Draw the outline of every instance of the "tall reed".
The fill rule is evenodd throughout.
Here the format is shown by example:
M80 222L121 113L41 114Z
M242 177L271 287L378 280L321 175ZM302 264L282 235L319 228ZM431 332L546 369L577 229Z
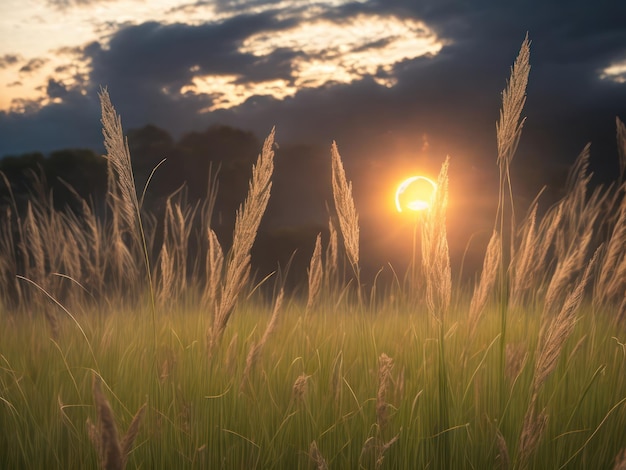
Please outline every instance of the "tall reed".
M256 163L253 167L247 198L237 211L233 237L233 244L226 261L225 271L221 280L219 289L219 297L216 301L212 324L207 334L210 354L216 345L220 342L239 295L245 287L250 275L250 253L255 240L258 229L269 200L272 184L271 178L274 170L274 141L275 131L273 128L265 141Z
M530 68L530 41L526 35L514 64L506 87L502 93L502 106L496 127L497 147L497 163L499 167L499 187L498 204L495 229L499 231L501 241L500 290L501 327L500 332L500 404L504 407L505 379L507 315L508 305L508 287L506 267L514 255L513 240L515 215L514 210L512 188L510 174L510 165L518 146L525 119L521 115L526 99L526 90ZM506 211L507 203L511 209L508 215ZM507 216L510 230L506 230ZM508 238L509 248L505 250Z
M341 157L338 150L337 144L333 142L331 149L332 175L332 184L333 196L340 229L344 243L345 251L352 268L357 284L357 292L359 301L362 305L361 296L359 256L359 220L354 201L352 191L352 183L347 180Z
M146 278L149 290L155 353L156 358L157 337L156 326L156 302L147 242L138 199L128 143L123 133L121 119L116 112L106 88L102 88L99 94L101 106L104 143L107 153L106 157L109 165L109 183L116 181L114 185L109 187L109 192L115 204L113 208L114 217L118 217L124 224L133 244L138 245L143 255ZM120 251L120 256L127 257L121 233L118 234L114 242Z

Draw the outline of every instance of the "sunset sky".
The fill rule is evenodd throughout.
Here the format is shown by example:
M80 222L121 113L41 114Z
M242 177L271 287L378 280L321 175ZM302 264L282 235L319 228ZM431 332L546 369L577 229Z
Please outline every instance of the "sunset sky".
M405 0L251 1L201 0L4 0L0 4L0 155L75 146L99 145L97 89L106 85L128 128L153 123L176 134L222 122L263 133L276 123L279 141L338 138L360 132L394 133L399 139L439 141L448 130L447 143L438 142L445 152L456 149L486 121L493 131L500 92L526 31L532 40L532 68L527 115L542 126L537 139L552 131L558 139L567 126L576 126L572 146L593 138L612 134L615 115L626 112L626 10L625 2L551 1L514 2L429 0L417 2ZM493 137L476 135L477 141Z

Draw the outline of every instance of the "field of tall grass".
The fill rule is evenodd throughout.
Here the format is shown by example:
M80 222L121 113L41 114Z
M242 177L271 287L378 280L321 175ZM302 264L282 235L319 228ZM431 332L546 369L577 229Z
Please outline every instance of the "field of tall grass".
M530 44L526 38L511 69L496 130L500 184L498 208L481 272L474 283L458 287L452 280L446 228L449 159L443 163L430 207L418 221L419 249L405 275L398 274L392 284L366 286L361 280L358 212L337 144L330 148L334 205L327 232L318 236L311 257L305 296L288 295L283 287L287 271L259 280L251 272L251 250L271 193L274 162L274 131L267 137L252 173L247 197L238 211L230 247L221 242L210 227L218 180L209 176L207 198L200 203L188 203L182 190L171 195L161 218L142 210L144 187L137 187L120 120L105 89L100 94L109 183L106 214L97 214L89 202L79 199L80 210L57 210L42 183L23 208L14 198L3 206L0 246L0 468L246 468L526 469L626 468L626 128L617 118L620 175L612 185L590 187L589 147L584 148L571 170L564 198L544 209L539 196L528 208L515 207L509 169L522 133L526 87L530 69Z

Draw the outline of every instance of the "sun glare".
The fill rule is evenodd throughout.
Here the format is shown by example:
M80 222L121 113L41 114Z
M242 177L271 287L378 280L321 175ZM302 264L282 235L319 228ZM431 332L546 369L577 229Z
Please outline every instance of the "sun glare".
M435 191L437 187L435 182L424 176L412 176L401 182L398 187L395 194L395 204L398 212L410 211L415 212L419 212L429 208Z

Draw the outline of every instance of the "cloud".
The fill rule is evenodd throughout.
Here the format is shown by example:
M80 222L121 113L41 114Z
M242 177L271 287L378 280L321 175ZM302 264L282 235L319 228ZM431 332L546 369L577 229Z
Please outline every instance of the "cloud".
M0 56L0 69L3 69L11 66L16 64L22 60L21 56L17 54L6 54L2 56Z
M45 58L33 58L20 68L18 72L25 74L30 74L36 71L45 65L49 61Z

